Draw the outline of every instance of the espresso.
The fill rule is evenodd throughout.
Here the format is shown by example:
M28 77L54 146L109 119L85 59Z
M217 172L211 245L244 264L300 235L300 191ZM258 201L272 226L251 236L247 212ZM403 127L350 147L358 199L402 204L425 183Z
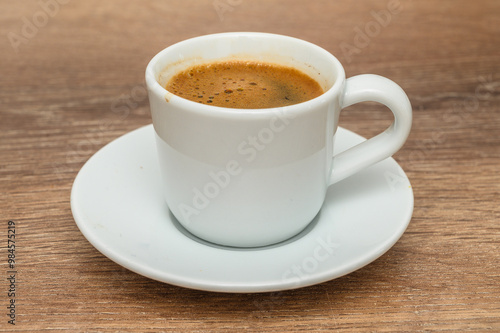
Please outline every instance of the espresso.
M291 105L307 101L323 94L323 89L316 81L306 74L295 68L276 64L250 61L232 60L197 65L193 66L174 75L167 83L165 88L174 94L186 99L204 104L222 107L246 109L253 109L270 108Z

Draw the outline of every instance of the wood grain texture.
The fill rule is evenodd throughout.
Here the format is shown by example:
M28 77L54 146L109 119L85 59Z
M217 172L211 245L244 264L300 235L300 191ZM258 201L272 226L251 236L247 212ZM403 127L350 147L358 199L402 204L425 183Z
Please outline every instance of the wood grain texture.
M179 332L265 332L332 331L361 332L500 331L500 2L493 0L445 0L301 1L297 0L211 1L71 1L54 7L44 21L42 4L56 1L2 1L0 13L0 247L0 331ZM295 36L317 44L337 55L344 65L348 76L372 72L396 80L407 92L414 107L414 127L406 145L394 156L408 174L414 190L415 208L410 226L399 242L377 261L347 276L315 286L271 294L225 294L189 290L150 280L120 267L97 251L80 233L72 217L69 204L71 185L79 169L96 150L124 133L151 122L148 103L144 91L144 68L152 56L166 46L189 37L224 31L264 31ZM378 105L367 103L350 107L341 115L341 125L369 138L391 123L390 114ZM16 221L18 270L15 326L7 324L7 221ZM376 29L375 14L399 4L398 10ZM373 28L367 41L355 43L359 29ZM26 21L36 20L39 28L22 32ZM13 34L24 38L16 48L11 41ZM219 3L227 4L226 11L215 10Z

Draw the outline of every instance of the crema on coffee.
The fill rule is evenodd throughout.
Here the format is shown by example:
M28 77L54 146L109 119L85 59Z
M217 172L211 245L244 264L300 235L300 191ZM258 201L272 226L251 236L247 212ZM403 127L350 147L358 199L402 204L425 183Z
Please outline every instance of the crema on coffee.
M168 81L165 88L177 96L199 103L221 107L247 109L257 109L279 107L301 103L319 96L324 92L319 83L309 76L296 68L272 63L237 60L231 60L195 65L177 73Z

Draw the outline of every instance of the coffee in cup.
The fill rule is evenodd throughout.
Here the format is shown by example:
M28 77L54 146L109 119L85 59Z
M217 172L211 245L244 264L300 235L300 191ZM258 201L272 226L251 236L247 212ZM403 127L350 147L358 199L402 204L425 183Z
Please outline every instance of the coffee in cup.
M333 55L321 47L296 38L266 33L236 32L203 36L179 42L158 53L146 67L146 80L162 178L157 185L162 187L166 203L170 211L184 228L196 236L210 242L232 247L257 247L278 243L294 236L304 230L321 209L328 187L390 156L402 147L410 131L412 120L411 105L404 91L393 81L377 75L365 74L346 79L343 67ZM333 149L341 109L365 101L374 101L387 106L394 116L394 122L382 133L360 144L334 156ZM253 77L240 77L235 68L248 72L248 67L266 64L271 74L281 77L280 84L286 86L286 93L267 100L262 98L265 91L267 98L272 86L267 84L268 76L260 81ZM286 75L297 71L304 74L317 83L321 89L315 89L302 100L289 98L297 82ZM172 79L177 75L190 75L192 70L195 80L185 86ZM298 96L315 84L298 73L299 82L309 82L297 88ZM195 71L207 72L212 64L217 71L205 76ZM243 96L246 88L251 93L247 97L231 99L226 96ZM196 78L208 84L208 88L196 85ZM230 61L232 69L225 73L224 66ZM264 74L265 70L250 70L254 74ZM265 88L250 91L249 86ZM214 83L214 90L209 90L210 83ZM171 80L176 83L166 87Z
M301 103L319 96L323 93L323 89L312 77L293 67L264 62L237 60L227 60L195 65L175 74L167 83L165 88L176 95L198 103L207 104L214 106L247 109L255 109L279 107Z

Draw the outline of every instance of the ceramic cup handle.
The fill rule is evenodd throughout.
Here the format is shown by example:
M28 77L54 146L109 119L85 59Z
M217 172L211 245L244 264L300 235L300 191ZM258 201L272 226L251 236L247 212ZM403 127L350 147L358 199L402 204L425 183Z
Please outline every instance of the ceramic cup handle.
M411 105L407 96L400 86L388 79L377 75L366 74L357 76L347 79L342 104L342 108L361 102L372 101L380 103L388 107L394 115L394 121L389 128L376 136L333 157L333 171L330 180L330 184L335 183L363 169L391 156L402 147L408 136L411 128L412 120L412 110Z

